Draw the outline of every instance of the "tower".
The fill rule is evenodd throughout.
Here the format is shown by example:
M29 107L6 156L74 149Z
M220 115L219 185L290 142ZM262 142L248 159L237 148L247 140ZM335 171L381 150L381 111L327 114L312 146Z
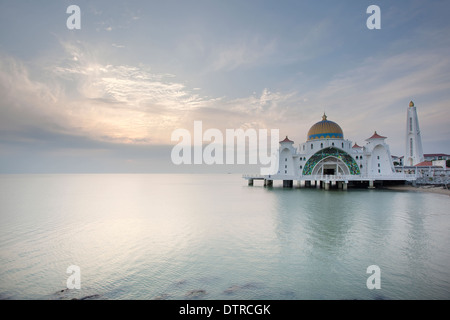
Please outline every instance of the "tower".
M416 108L412 100L407 110L406 136L405 146L404 163L405 166L413 166L419 163L424 161L424 157L423 153L421 136Z

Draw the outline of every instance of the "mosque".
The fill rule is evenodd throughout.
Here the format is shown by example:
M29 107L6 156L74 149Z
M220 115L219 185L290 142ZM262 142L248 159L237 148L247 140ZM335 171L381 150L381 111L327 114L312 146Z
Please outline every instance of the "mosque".
M283 187L292 187L295 180L301 186L323 188L328 189L332 187L347 189L348 185L363 184L373 188L375 183L382 183L386 181L415 181L415 175L397 171L394 166L389 146L386 142L387 137L383 136L375 131L372 135L365 140L365 144L361 146L345 138L343 130L336 122L329 120L325 113L321 121L317 122L308 130L306 142L300 144L298 148L294 147L294 142L287 137L279 142L278 157L278 172L273 175L243 175L248 180L249 185L253 185L253 180L264 180L264 185L272 185L274 180L283 180ZM418 127L417 113L413 102L411 100L407 114L408 118L407 133L408 157L409 163L420 162L423 157L421 145L420 131Z

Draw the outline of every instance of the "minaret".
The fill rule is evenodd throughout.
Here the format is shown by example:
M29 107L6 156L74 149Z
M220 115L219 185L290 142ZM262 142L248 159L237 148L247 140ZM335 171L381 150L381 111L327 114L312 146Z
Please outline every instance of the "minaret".
M418 119L416 107L414 105L413 101L411 101L408 108L407 112L406 135L405 147L404 164L406 166L413 166L419 163L424 161L424 157L423 153L421 136Z

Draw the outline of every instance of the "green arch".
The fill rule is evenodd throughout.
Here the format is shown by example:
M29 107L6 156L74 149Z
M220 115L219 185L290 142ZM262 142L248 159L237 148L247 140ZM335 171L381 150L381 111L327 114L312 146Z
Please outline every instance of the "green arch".
M347 153L342 150L333 147L329 147L321 150L317 152L312 156L308 160L304 166L302 174L305 175L311 175L313 169L317 164L318 162L327 157L332 156L337 158L343 161L347 166L349 170L351 175L360 175L360 170L355 160Z

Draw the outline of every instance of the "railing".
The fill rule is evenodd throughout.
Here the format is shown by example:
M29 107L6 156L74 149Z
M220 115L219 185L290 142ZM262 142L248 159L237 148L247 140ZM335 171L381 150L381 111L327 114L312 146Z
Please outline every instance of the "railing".
M257 179L280 180L310 180L333 181L359 181L382 180L414 180L421 176L420 175L412 174L395 173L397 174L385 175L313 175L299 176L285 175L279 174L267 176L259 174L243 174L242 177L246 179Z
M242 177L246 179L263 179L266 177L260 174L243 174Z
M299 178L302 180L309 180L342 181L348 181L373 180L414 180L418 177L414 174L393 174L389 175L319 175L303 176Z
M342 181L347 180L351 180L353 179L351 178L355 176L347 175L313 175L309 176L305 176L301 177L304 178L307 180L319 180L324 181L322 180L329 181L335 181L337 180Z

